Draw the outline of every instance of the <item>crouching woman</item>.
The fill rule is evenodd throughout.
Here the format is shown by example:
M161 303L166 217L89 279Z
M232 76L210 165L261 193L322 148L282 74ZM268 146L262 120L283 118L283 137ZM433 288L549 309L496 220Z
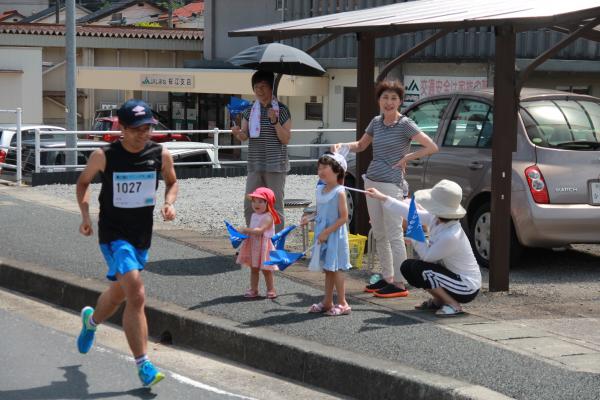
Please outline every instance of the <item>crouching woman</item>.
M436 310L436 315L444 317L459 315L464 313L461 304L471 302L477 295L481 287L481 273L468 239L460 223L466 212L460 203L462 198L462 189L457 183L447 180L442 180L431 189L414 192L415 201L419 207L418 212L421 223L429 227L429 242L418 242L413 240L413 246L421 259L407 259L401 266L401 271L408 283L415 287L425 289L433 297L414 308L423 310ZM384 202L383 206L391 211L396 212L407 218L410 200L401 201L386 195L371 187L366 194Z

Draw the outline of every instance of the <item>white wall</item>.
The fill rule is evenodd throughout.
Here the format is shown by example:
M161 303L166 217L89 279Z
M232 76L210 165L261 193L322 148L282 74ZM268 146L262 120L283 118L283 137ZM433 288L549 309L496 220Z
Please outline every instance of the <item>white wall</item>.
M23 110L23 123L40 124L43 120L42 89L42 48L28 48L12 47L10 48L0 48L0 70L20 70L24 72L20 73L0 73L0 109L14 109L20 106ZM11 123L15 122L14 115L1 113L0 116L0 122Z

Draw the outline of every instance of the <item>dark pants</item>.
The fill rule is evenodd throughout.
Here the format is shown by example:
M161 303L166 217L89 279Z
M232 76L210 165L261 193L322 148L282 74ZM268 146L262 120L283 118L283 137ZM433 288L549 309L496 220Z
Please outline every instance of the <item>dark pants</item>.
M409 284L415 287L425 289L434 289L440 287L444 289L450 296L460 303L467 303L472 301L478 294L480 290L474 290L466 285L460 276L456 274L439 264L431 263L413 259L406 259L401 266L401 272Z

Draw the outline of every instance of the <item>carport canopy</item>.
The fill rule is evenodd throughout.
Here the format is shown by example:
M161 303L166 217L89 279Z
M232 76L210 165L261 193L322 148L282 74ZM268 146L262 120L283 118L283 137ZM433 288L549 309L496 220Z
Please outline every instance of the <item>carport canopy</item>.
M404 61L448 33L458 30L493 25L495 33L494 115L492 160L490 283L490 291L507 291L509 287L509 265L511 216L510 211L511 191L512 154L516 146L519 94L525 80L534 69L562 49L580 37L600 42L600 3L596 0L488 0L480 2L469 0L418 0L285 22L228 32L231 37L256 36L259 42L277 41L307 35L327 35L306 51L311 52L339 36L345 34L355 34L358 42L357 74L358 90L357 141L362 135L370 120L377 112L373 96L375 83L373 79L375 64L374 43L376 38L418 31L435 30L434 34L390 62L377 77L382 80L393 66ZM551 29L566 34L561 41L540 55L521 71L515 69L516 33L541 28ZM360 197L357 209L358 229L363 233L368 230L368 219L364 197ZM365 152L357 154L358 174L359 178L364 172L372 157L370 153Z

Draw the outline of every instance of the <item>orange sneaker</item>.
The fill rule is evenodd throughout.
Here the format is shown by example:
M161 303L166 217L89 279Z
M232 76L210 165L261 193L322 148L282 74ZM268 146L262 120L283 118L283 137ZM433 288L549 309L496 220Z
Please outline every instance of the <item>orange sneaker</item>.
M400 288L393 284L387 284L385 287L373 293L375 297L385 298L406 297L409 295L409 291L405 288Z
M384 288L384 287L388 285L387 281L383 279L381 279L376 282L372 284L368 285L364 288L364 292L371 293L373 293Z

